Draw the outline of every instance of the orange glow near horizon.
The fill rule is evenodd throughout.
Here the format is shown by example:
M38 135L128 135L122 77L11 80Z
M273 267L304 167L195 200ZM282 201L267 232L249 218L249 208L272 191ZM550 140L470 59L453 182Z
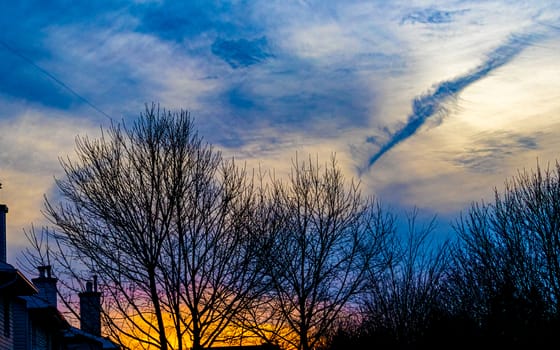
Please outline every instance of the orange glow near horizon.
M144 350L159 349L159 337L155 328L147 325L144 319L140 315L133 317L128 316L128 320L122 320L117 326L123 330L119 334L121 342L128 348L132 350ZM212 346L234 346L259 345L264 343L264 340L253 332L236 326L229 326L221 333L221 337L217 339L213 342ZM192 341L190 333L183 329L183 336L180 340L175 331L173 318L170 313L166 313L164 321L166 325L166 333L168 345L170 349L179 349L179 340L183 349L191 349L192 345ZM277 339L282 349L287 350L295 350L295 346L290 345L289 341ZM277 327L267 324L262 324L260 330L264 333L272 333ZM282 338L294 340L294 336L290 337L291 332L287 330L279 334ZM153 315L153 321L152 326L158 323ZM117 320L123 318L116 316L113 321ZM143 323L145 327L139 329ZM146 319L146 313L142 316ZM110 333L105 329L106 334Z

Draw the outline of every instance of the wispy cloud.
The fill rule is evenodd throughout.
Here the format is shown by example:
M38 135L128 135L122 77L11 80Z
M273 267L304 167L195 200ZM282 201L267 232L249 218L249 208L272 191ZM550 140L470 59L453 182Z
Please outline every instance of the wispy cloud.
M542 136L542 133L531 133L526 135L517 133L502 131L498 131L491 133L485 132L478 135L473 135L473 143L462 151L451 156L451 162L459 167L463 167L478 173L492 174L498 171L501 165L507 157L511 157L526 151L539 149L539 140Z
M373 166L384 154L388 152L397 145L415 134L422 125L429 119L441 113L445 113L445 103L451 99L457 97L460 92L470 85L486 77L498 68L508 63L512 60L527 47L537 40L538 35L512 35L505 43L489 53L483 63L465 74L455 78L435 85L430 92L422 95L415 98L412 104L412 113L408 116L407 121L404 126L397 131L391 134L389 140L380 146L379 150L374 155L369 158L368 167ZM366 141L371 142L371 138Z
M47 223L41 212L42 206L42 199L45 193L51 192L54 186L53 175L61 175L61 169L57 158L72 155L75 142L75 135L80 134L95 137L99 134L99 127L86 118L78 118L73 114L63 113L57 110L52 110L28 108L23 112L16 104L7 102L0 97L0 104L10 116L9 118L0 118L0 129L2 133L0 140L0 174L3 184L3 188L0 194L1 201L9 206L10 210L7 225L9 235L8 242L11 246L22 246L26 244L26 238L20 231L31 224L39 226ZM10 254L17 253L13 249Z
M456 16L463 14L469 10L456 10L450 11L440 10L433 8L428 8L426 9L418 10L410 13L402 18L401 23L411 23L436 24L449 23L453 21Z

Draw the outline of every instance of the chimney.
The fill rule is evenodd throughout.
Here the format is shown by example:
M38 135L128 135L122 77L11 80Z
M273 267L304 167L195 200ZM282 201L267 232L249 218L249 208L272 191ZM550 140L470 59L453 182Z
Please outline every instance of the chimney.
M0 204L0 262L7 263L7 244L6 223L6 215L8 212L8 207L4 204Z
M57 279L52 276L52 271L50 265L43 266L39 266L38 269L39 273L39 277L32 279L33 284L36 286L40 293L36 296L43 298L50 306L57 307Z
M86 291L79 293L80 303L80 329L85 332L89 333L96 336L101 336L101 294L98 290L97 283L97 276L93 276L93 284L90 280L86 282Z

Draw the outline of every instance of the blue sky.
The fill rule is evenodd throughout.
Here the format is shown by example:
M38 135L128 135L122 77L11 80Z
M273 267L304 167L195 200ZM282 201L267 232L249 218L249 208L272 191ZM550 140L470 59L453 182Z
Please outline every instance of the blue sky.
M41 212L43 194L53 192L53 176L60 175L59 157L72 154L76 134L98 136L100 126L108 126L111 120L134 119L147 103L156 102L169 109L187 109L193 115L201 135L227 155L246 161L249 167L274 168L277 174L287 171L295 154L314 154L325 160L334 152L347 176L360 179L364 193L372 193L397 211L418 206L426 215L438 214L443 227L473 201L491 198L493 188L521 169L556 161L560 141L560 5L555 1L245 1L36 1L13 2L0 13L0 178L3 184L0 200L10 206L8 239L14 255L25 243L21 229L44 223Z

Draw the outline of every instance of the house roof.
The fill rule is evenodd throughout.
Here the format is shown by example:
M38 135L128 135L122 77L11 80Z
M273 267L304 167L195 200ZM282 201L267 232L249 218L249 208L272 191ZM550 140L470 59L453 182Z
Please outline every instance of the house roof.
M70 327L70 325L64 316L60 312L57 308L51 305L44 307L28 308L28 312L32 320L38 324L40 324L47 329L56 330L56 331L66 329ZM29 302L30 297L23 297Z
M0 292L10 294L17 296L30 296L39 292L32 282L27 279L20 271L16 269L10 264L4 262L0 262Z
M102 347L102 349L113 350L120 349L120 346L108 339L103 337L93 335L87 332L85 332L78 328L74 327L69 327L64 333L64 337L68 343L76 342L83 343L84 341L90 343L100 344Z

